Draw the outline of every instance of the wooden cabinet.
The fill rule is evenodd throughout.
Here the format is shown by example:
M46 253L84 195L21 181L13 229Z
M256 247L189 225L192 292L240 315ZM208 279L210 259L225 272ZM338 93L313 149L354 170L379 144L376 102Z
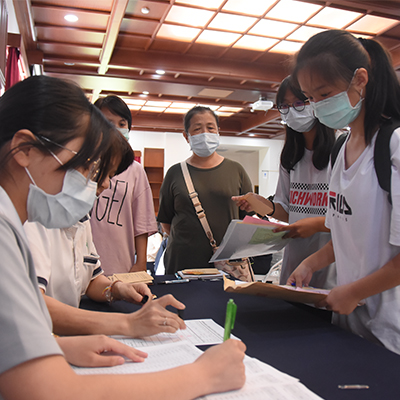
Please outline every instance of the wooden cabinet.
M149 148L145 148L144 153L143 166L147 175L150 185L152 192L153 197L154 209L157 216L159 206L159 196L161 185L163 180L164 172L164 149Z

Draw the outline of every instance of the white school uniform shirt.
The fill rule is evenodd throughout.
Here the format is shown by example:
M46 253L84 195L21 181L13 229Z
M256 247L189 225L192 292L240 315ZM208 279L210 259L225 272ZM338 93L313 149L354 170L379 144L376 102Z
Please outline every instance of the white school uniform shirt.
M333 168L330 184L329 203L326 224L331 230L337 269L337 284L342 285L353 282L375 272L400 252L400 128L392 134L390 145L392 168L391 186L392 198L392 206L388 200L388 194L379 185L374 166L374 148L376 136L352 166L345 170L345 150L348 138L339 153ZM349 316L334 314L332 322L372 341L379 342L389 349L400 354L400 288L399 286L365 299L366 305L357 307Z
M2 280L2 289L0 293L0 374L16 366L33 359L46 356L58 354L62 355L62 352L51 333L52 327L52 322L45 303L37 285L36 274L31 254L29 250L27 240L20 219L14 206L4 189L0 186L0 273Z
M313 151L305 149L303 157L294 167L294 169L289 172L281 165L276 193L274 199L275 202L281 204L284 209L289 215L289 225L305 218L325 216L328 204L328 198L329 176L328 167L322 170L315 168L312 161ZM290 241L284 249L284 253L280 281L281 284L285 284L290 275L303 260L324 246L331 238L330 233L326 232L319 232L308 238L297 238ZM335 264L331 265L318 272L313 275L310 285L314 287L332 289L336 284L336 277Z
M73 307L79 307L81 296L85 294L91 280L103 273L98 255L93 242L89 218L86 217L71 227L59 229L48 229L35 222L28 222L23 225L27 236L35 264L39 286L47 295Z

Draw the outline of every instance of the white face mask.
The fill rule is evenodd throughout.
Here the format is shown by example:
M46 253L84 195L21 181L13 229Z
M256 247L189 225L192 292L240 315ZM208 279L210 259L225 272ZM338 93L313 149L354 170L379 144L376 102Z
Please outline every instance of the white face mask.
M117 128L117 129L125 138L125 139L129 141L129 135L130 131L129 128Z
M316 121L313 110L311 105L306 105L303 111L296 111L293 107L289 107L289 110L287 114L281 114L282 121L285 121L288 126L292 129L297 132L301 132L301 133L310 131L313 126L315 125Z
M188 138L191 149L197 156L202 157L207 157L211 155L215 152L219 145L219 134L205 132L200 134L194 135L188 135Z

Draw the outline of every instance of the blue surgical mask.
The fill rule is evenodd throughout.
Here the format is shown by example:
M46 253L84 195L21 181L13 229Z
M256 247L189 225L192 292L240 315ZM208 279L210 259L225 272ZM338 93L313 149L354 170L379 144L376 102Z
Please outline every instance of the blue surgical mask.
M301 132L301 133L310 131L315 124L316 120L312 107L310 105L306 105L303 111L296 111L293 107L289 107L289 110L287 114L281 114L282 121L285 121L288 126L292 129L297 132Z
M219 134L205 132L200 134L194 135L188 135L188 138L191 149L197 156L202 157L207 157L211 155L215 152L219 145Z
M348 89L334 96L327 98L316 103L311 103L316 117L318 118L321 123L333 129L343 129L357 118L361 110L362 103L361 92L359 102L353 107L350 102L348 95ZM358 71L356 70L354 74Z
M130 132L129 128L117 128L120 133L125 137L125 139L129 141L129 132Z
M37 186L27 168L25 169L32 182L29 188L27 203L28 222L38 222L47 228L64 228L71 227L89 212L92 207L96 197L97 184L89 179L89 181L80 173L74 169L67 170L64 179L63 186L61 192L55 195L48 194Z

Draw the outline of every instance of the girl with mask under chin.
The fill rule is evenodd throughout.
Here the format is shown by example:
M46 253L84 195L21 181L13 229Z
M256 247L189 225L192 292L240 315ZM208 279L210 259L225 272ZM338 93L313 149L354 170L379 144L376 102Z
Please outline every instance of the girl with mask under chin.
M232 194L241 195L252 190L252 185L250 179L242 166L238 163L223 157L216 152L219 145L218 116L208 107L197 106L188 111L184 118L184 136L194 154L186 160L193 184L207 217L214 238L219 246L231 219L242 219L247 213L240 210L231 199ZM165 273L170 274L186 268L203 268L214 267L209 262L213 252L209 241L197 216L186 186L180 164L176 164L169 169L161 186L158 219L164 229L169 235L168 243L164 257Z
M282 118L286 125L286 139L281 155L281 163L278 183L273 202L258 195L251 193L271 208L267 215L290 224L282 229L276 230L289 231L284 237L296 238L285 247L280 280L280 284L285 284L289 276L303 260L324 246L331 239L329 231L324 225L326 212L328 205L328 192L329 180L328 167L330 153L335 140L334 130L320 123L316 118L310 104L298 87L294 86L290 76L282 81L277 94L276 102ZM322 288L333 288L336 284L336 276L335 265L332 264L313 276L310 286ZM240 207L251 212L251 205L242 197L233 198Z

